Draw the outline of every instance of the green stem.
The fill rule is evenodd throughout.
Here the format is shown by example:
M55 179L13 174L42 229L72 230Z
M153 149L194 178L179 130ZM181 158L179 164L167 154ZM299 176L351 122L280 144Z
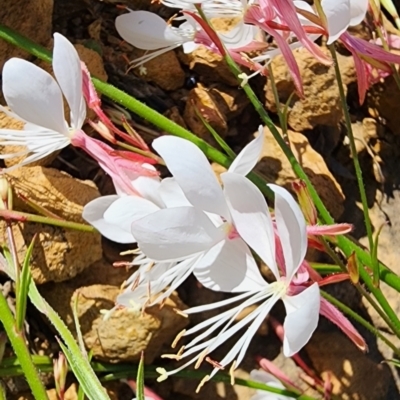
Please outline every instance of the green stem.
M211 160L227 168L230 164L229 158L222 153L216 150L187 130L177 125L120 90L106 83L94 78L93 81L97 89L108 97L140 116L146 119L158 127L172 134L186 138L200 147ZM291 164L294 172L298 178L304 180L316 207L324 223L330 225L334 222L308 177L270 119L264 108L248 85L244 85L246 93L265 125L269 128ZM5 26L0 24L0 38L5 40L43 60L51 62L51 53L47 50ZM353 251L364 265L371 265L371 255L348 237L342 236L338 239L338 245L348 258ZM400 278L380 262L380 279L400 293ZM248 176L268 198L272 198L272 192L268 190L263 179L256 174L252 173ZM241 72L233 61L226 60L237 77Z
M369 211L367 198L361 168L355 143L355 140L352 128L350 115L348 109L346 96L344 90L340 69L334 44L328 46L333 59L336 78L343 112L349 140L351 153L353 161L358 185L363 208L364 219L369 245L370 252L374 249L374 244L371 221L369 215ZM373 265L374 277L374 283L379 277L379 264Z
M389 346L397 356L400 356L400 350L375 327L344 304L335 298L324 291L320 290L321 295L328 301L346 314L359 323L367 329L377 337L387 344L388 348Z
M22 332L17 331L15 320L4 296L0 289L0 320L7 334L9 340L17 356L25 376L35 398L40 400L48 399L47 393L34 364L26 344L24 336Z

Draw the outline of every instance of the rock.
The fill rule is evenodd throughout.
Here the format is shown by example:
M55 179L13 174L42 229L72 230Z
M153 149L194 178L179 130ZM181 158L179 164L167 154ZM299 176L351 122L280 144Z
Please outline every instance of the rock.
M322 156L313 149L304 135L290 130L288 134L291 145L291 148L300 164L303 168L322 199L325 205L335 219L339 218L343 211L343 206L344 196L341 188L334 177L329 170ZM256 170L265 177L268 182L273 182L284 187L293 193L291 187L291 183L297 178L293 171L289 162L270 132L268 128L264 128L265 139L261 159L257 165Z
M221 56L209 50L203 46L199 46L196 50L188 54L179 53L181 61L200 76L203 82L212 83L210 82L223 83L232 86L238 87L238 81L230 70Z
M218 108L225 117L227 121L237 117L242 113L247 105L249 105L249 101L244 91L229 87L225 85L220 84L211 87L208 89L210 94L213 98Z
M19 222L13 225L13 229L19 260L22 261L26 253L27 248L36 233L38 234L32 257L31 270L33 278L37 284L41 284L50 281L62 281L73 277L102 257L101 239L100 234L93 232L85 232L47 225L28 222ZM62 219L74 222L84 222L81 216L84 204L97 197L99 193L92 183L77 180L65 173L52 169L41 167L23 167L12 172L9 176L15 191ZM15 196L14 210L33 212L35 211ZM0 224L0 237L5 241L6 239L5 224L2 220Z
M19 168L7 174L12 184L15 193L28 198L31 202L36 203L50 212L65 220L82 223L85 222L82 217L83 206L100 195L97 189L92 181L82 181L74 178L64 172L51 168L37 166L33 167L29 166ZM15 208L21 211L33 212L34 210L16 196L14 198Z
M295 131L300 132L314 128L318 125L336 126L342 118L342 110L337 83L333 66L327 66L322 64L318 61L305 48L294 52L295 57L300 69L304 91L304 98L300 99L295 93L290 103L288 118L288 124ZM291 94L295 91L295 87L286 63L281 55L272 60L272 65L274 76L282 107L286 104ZM354 74L354 67L348 59L343 57L341 68L345 84L350 83ZM266 106L269 111L276 112L276 106L271 86L271 81L268 80L265 88L266 96Z
M212 141L213 140L212 136L197 114L198 111L203 117L216 131L223 139L226 135L228 130L227 120L214 97L206 87L199 83L196 88L192 89L189 94L186 104L183 117L187 125L195 134L208 141Z
M27 37L34 42L45 46L51 38L52 26L53 0L16 0L18 1L2 2L0 9L0 20L2 24L13 29L22 35ZM0 70L2 70L5 61L13 57L27 58L28 54L14 45L10 44L3 40L0 40Z
M369 114L374 118L378 118L396 135L400 134L400 115L397 104L398 103L399 89L393 77L394 76L388 76L383 82L373 85L367 95L367 103Z
M148 61L141 66L134 69L134 73L146 81L154 83L164 90L171 91L181 88L184 84L185 78L185 74L174 51L168 51ZM136 48L130 55L130 57L133 61L141 56L145 54L145 52Z
M104 310L111 310L120 291L120 286L129 273L120 271L103 261L95 264L71 281L55 285L50 284L40 287L43 295L61 316L72 332L76 332L71 309L78 295L78 314L84 341L88 349L92 350L94 357L108 362L131 361L138 361L143 350L146 362L151 363L163 350L164 345L170 345L175 336L187 325L188 320L177 313L173 310L186 308L175 294L168 299L163 307L155 306L148 309L143 313L139 310L117 309L104 319ZM114 270L110 280L110 274L107 270Z
M329 332L323 333L316 331L305 349L316 371L321 374L324 379L329 378L331 380L333 393L343 399L366 400L377 400L393 398L390 394L389 389L392 384L390 371L388 366L378 361L374 361L372 357L362 352L352 344L352 342L341 333L337 332ZM366 377L373 377L373 379L366 379Z

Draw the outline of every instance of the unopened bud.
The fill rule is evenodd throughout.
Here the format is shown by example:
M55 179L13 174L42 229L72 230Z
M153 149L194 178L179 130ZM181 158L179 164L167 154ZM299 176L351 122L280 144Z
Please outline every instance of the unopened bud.
M110 129L102 122L100 121L94 122L90 120L88 121L92 128L98 132L101 136L112 143L115 143L116 141L114 136Z
M357 257L354 251L352 253L348 259L347 265L346 265L349 275L350 279L353 284L357 284L359 281L359 269Z
M314 204L306 185L303 180L293 181L292 186L297 196L300 207L303 213L305 218L309 225L317 225L317 211Z
M54 375L56 390L59 399L62 400L64 399L66 379L68 371L68 367L67 362L65 355L61 352L60 351L58 359L53 361L54 371Z
M4 176L0 176L0 198L1 202L0 207L2 209L9 209L9 199L11 194L10 187L10 186L7 180Z

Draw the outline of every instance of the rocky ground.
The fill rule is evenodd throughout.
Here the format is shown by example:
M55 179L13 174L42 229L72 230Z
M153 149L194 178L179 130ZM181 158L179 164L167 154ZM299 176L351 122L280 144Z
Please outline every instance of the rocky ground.
M233 77L218 57L201 48L186 56L179 49L165 54L146 64L147 74L142 76L135 70L127 72L129 60L141 56L142 52L123 42L116 33L113 20L123 11L114 0L14 0L0 6L0 21L48 48L52 47L52 32L61 32L74 43L91 73L119 87L207 140L212 140L196 114L195 107L201 110L204 117L236 151L250 140L260 121ZM32 274L42 293L74 332L71 307L78 296L78 313L85 343L96 359L109 362L137 362L143 350L147 363L166 364L159 356L169 350L169 344L180 330L203 316L197 316L189 321L175 313L173 309L219 300L224 296L200 287L191 279L160 309L154 308L141 315L119 309L108 321L103 319L102 310L111 309L121 285L132 272L112 266L112 262L123 259L119 253L130 248L107 241L98 235L29 223L18 223L13 227L18 251L22 258L34 233L39 232L39 239L33 255ZM333 68L321 65L304 49L295 54L302 73L305 92L304 100L294 96L290 102L288 121L290 142L293 150L335 219L355 224L354 236L366 245L361 208L354 175ZM340 63L367 189L372 221L376 231L385 222L380 241L379 257L399 274L400 211L400 115L398 108L400 94L391 77L371 88L364 106L358 104L354 65L350 55L340 48ZM301 355L316 373L332 379L335 393L344 399L365 400L396 399L400 387L399 372L381 361L392 358L391 352L360 328L368 341L369 353L363 354L329 322L322 320L319 328ZM10 174L16 195L27 197L56 215L71 221L80 222L83 205L101 194L111 194L113 189L110 179L80 150L67 148L60 153L36 165L22 168ZM238 377L248 377L249 371L257 366L256 356L270 358L309 394L314 394L301 379L301 371L291 359L285 359L280 352L280 343L267 321L259 331L239 372ZM199 382L174 378L160 384L147 381L165 399L214 399L247 400L252 390L220 383L210 383L197 395L193 392ZM269 132L264 130L265 142L262 158L257 168L268 180L289 187L295 175ZM27 314L32 350L38 354L54 355L58 350L53 333L45 320L33 310ZM331 286L328 290L382 329L382 323L348 282ZM278 56L272 65L282 105L286 103L294 88L285 64ZM276 107L268 81L258 76L251 83L277 123ZM117 1L132 8L155 11L167 19L173 14L172 10L145 0ZM22 51L0 41L0 70L7 59L16 56L35 61ZM125 384L114 383L107 386L112 399L131 399L132 395ZM12 399L29 399L23 392L26 387L21 379L7 380ZM132 122L148 141L161 133L132 115ZM0 113L0 128L21 129L21 124ZM393 308L400 311L399 295L383 287ZM19 199L14 207L25 212L33 210ZM66 399L76 399L76 387L72 383ZM356 33L368 36L369 30L363 26ZM312 260L323 260L319 254L311 254ZM4 237L5 226L0 224L1 237ZM279 310L273 316L279 320L281 316ZM4 288L9 284L1 277ZM55 399L54 389L48 392ZM48 70L50 66L38 63ZM216 173L223 169L215 166Z

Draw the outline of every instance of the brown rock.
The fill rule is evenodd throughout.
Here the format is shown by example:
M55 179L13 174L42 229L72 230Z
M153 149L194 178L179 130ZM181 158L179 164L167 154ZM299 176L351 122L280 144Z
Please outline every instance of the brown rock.
M342 110L340 102L339 93L333 66L327 66L322 64L318 61L304 48L294 52L295 57L300 69L304 91L304 98L300 99L295 93L291 101L288 116L288 122L290 127L297 132L301 132L305 130L312 129L318 125L336 126L342 118ZM272 65L275 80L282 106L287 102L290 96L295 90L293 81L286 64L282 56L278 56L273 60ZM266 108L276 113L276 107L271 86L271 82L269 79L265 88L266 94ZM346 66L347 72L342 72L346 78L346 83L351 81L351 65L348 61L342 65Z
M238 117L249 103L249 101L244 91L229 87L220 84L209 88L209 93L213 98L218 108L225 117L227 121L229 121L234 118Z
M50 212L65 220L83 223L82 212L83 206L100 195L97 189L92 181L82 181L74 178L64 172L51 168L42 167L38 166L34 167L28 166L13 171L7 175L12 183L15 192L27 198L32 202L36 203ZM15 208L21 211L26 211L31 212L34 210L15 196Z
M34 235L38 232L38 237L33 252L31 268L33 278L38 284L50 281L60 281L69 279L83 270L102 256L101 238L98 233L84 232L28 222L19 222L13 226L17 250L20 261L24 258L27 249ZM13 184L14 190L38 205L59 217L68 221L79 222L84 222L81 216L84 204L97 197L99 193L92 183L77 180L65 173L52 169L41 167L22 167L8 175ZM14 210L33 212L35 211L15 196ZM0 225L0 236L2 240L6 241L5 225L3 221Z
M388 394L388 390L391 385L391 374L388 366L382 363L373 361L373 358L362 352L347 338L342 333L336 332L323 333L316 331L305 349L316 370L322 377L330 379L333 387L333 395L340 395L341 399L368 400L379 400L387 398L392 398ZM370 380L366 377L374 377Z
M292 151L310 179L324 203L335 219L339 218L343 211L343 206L344 196L341 188L334 177L329 170L322 156L313 149L305 136L297 132L289 131L288 134ZM287 189L291 191L291 184L296 177L289 162L270 132L268 128L264 128L265 137L264 146L262 153L262 157L256 168L256 170L266 177L266 180L283 186Z
M367 95L367 104L370 115L374 118L380 118L383 123L395 134L400 134L400 115L398 107L398 103L399 89L393 77L394 76L388 76L383 82L373 85Z
M176 90L180 88L184 85L185 75L178 59L174 51L168 51L148 61L140 67L134 69L135 74L142 77L146 81L155 83L161 88L168 91ZM133 60L142 56L145 52L136 48L131 55Z
M104 319L104 310L111 310L114 306L116 297L120 292L119 288L122 282L127 276L126 272L114 269L119 275L109 272L114 268L103 261L95 264L74 280L56 285L50 284L41 287L42 294L61 316L71 330L75 333L75 327L73 321L72 309L76 296L78 296L78 314L84 341L88 349L92 349L94 357L110 362L127 361L138 361L142 351L145 351L146 362L150 362L161 353L164 345L169 345L177 333L187 325L188 320L175 312L174 308L181 309L185 307L181 301L176 296L172 296L161 309L157 306L147 309L144 314L139 310L117 309ZM111 273L112 279L109 279Z
M204 82L209 82L224 83L228 85L238 87L238 81L230 70L221 56L209 50L203 46L199 46L196 50L188 54L180 53L180 58L182 62L189 66L189 68L199 74Z
M223 138L227 133L228 128L226 116L223 113L214 97L207 88L200 84L198 86L190 91L184 112L183 117L186 123L193 132L202 138L208 141L212 140L212 137L208 130L198 116L197 113L198 111L203 117L216 131Z
M2 1L0 9L0 19L1 23L13 29L19 33L27 37L34 42L45 46L51 37L53 6L53 0L17 0L15 1ZM0 40L0 70L2 70L5 61L13 57L18 57L27 58L28 54L14 45L10 44L3 40Z

